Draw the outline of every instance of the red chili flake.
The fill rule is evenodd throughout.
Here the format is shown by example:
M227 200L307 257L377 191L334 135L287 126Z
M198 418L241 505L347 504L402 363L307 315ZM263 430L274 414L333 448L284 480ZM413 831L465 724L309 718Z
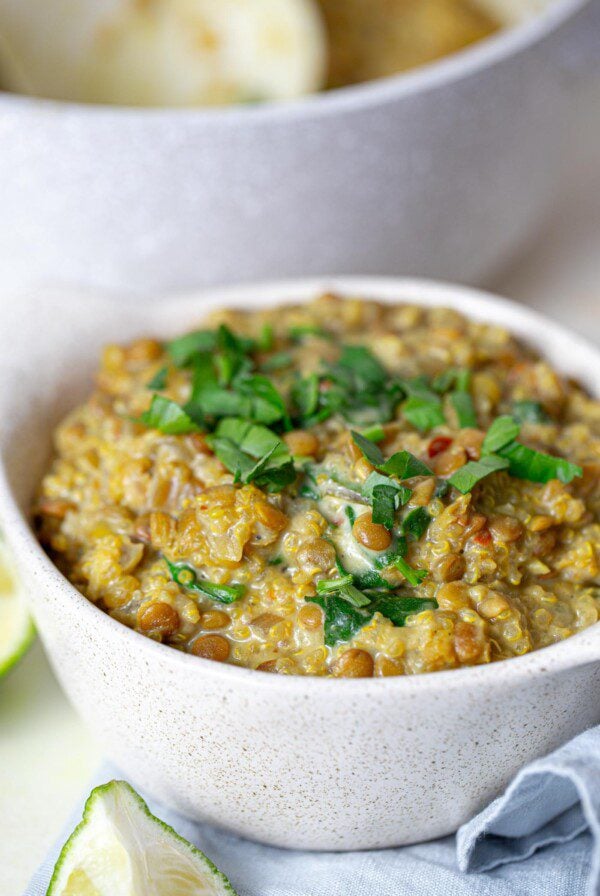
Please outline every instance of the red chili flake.
M492 542L492 536L488 528L484 528L486 529L481 530L478 534L474 536L473 541L478 544L482 546L489 546Z
M438 436L429 443L428 450L428 456L431 458L435 457L450 447L453 441L452 437Z

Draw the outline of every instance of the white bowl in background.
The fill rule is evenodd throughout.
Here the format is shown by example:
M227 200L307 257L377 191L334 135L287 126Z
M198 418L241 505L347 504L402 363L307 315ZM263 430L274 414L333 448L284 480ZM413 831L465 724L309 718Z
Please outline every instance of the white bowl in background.
M330 278L230 289L166 300L141 312L139 301L112 302L105 297L55 294L24 296L5 313L0 338L0 517L29 593L37 626L51 662L69 698L99 740L105 752L131 782L190 817L205 820L251 838L284 847L331 850L379 848L434 838L450 833L495 797L521 766L600 721L600 623L556 645L491 665L398 678L350 680L272 675L189 656L137 634L96 608L59 573L38 543L27 522L32 497L48 461L51 432L57 421L89 391L100 348L108 340L125 340L142 334L171 335L195 324L207 308L243 303L246 308L309 298L326 289L378 299L454 307L471 317L504 325L546 355L553 364L600 396L600 352L546 319L513 303L465 288L415 280Z
M308 97L295 103L218 109L135 109L81 105L0 94L0 261L4 284L65 283L144 294L207 285L327 272L413 274L479 283L502 266L531 239L557 193L577 70L598 59L600 0L486 0L501 8L531 10L522 23L443 60L395 77Z

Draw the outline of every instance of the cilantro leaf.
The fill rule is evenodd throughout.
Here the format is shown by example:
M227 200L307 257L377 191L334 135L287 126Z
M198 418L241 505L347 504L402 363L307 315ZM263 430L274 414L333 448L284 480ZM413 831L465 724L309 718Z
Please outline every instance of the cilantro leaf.
M173 580L179 585L187 590L199 592L221 603L230 604L240 599L245 594L246 588L242 583L229 586L212 583L206 580L199 579L197 572L191 565L183 563L171 563L167 558L163 557L168 567Z
M506 414L495 419L488 429L483 442L481 450L482 455L489 455L497 452L514 441L519 434L520 430L520 425L511 417Z
M448 482L462 493L465 494L469 492L483 479L493 473L508 468L509 464L507 459L494 454L490 454L481 458L479 461L470 461L450 476Z
M450 401L458 419L459 428L478 428L478 422L473 401L471 396L468 392L456 390L450 394Z
M372 519L373 523L382 525L388 529L392 529L394 525L396 508L397 490L388 485L376 485L373 490Z
M180 368L186 367L193 359L195 355L201 352L211 352L216 348L217 340L217 334L213 331L194 331L186 334L171 341L166 344L166 349L175 365Z
M244 483L255 482L257 486L274 493L280 491L296 480L296 472L287 447L270 429L239 418L225 418L219 424L214 434L208 436L207 441L217 456L230 472L234 473L235 479Z
M146 388L152 391L160 391L166 388L168 377L168 367L164 366L157 371L150 381L146 384Z
M351 431L352 438L368 461L376 468L399 479L408 479L418 476L426 476L433 475L432 470L424 463L407 451L399 451L386 460L380 448L362 434L355 431Z
M582 468L563 459L537 451L519 443L515 442L501 449L501 455L509 465L509 471L512 476L534 482L545 483L553 479L557 479L564 483L569 483L575 478L583 475Z
M181 406L169 398L154 393L149 409L140 416L139 422L152 429L156 429L165 434L176 435L196 432L200 429Z
M313 336L326 338L330 338L331 334L323 328L315 325L299 325L288 328L288 339L293 342L300 342L304 338L308 336Z
M272 355L263 362L260 367L261 371L268 372L279 370L291 366L293 362L293 357L288 351L282 351Z
M540 403L532 400L522 400L513 402L512 407L512 415L516 422L522 423L546 424L552 421Z
M436 397L432 399L414 395L405 402L402 407L402 412L405 418L418 430L425 433L437 426L445 424L445 418L440 400Z

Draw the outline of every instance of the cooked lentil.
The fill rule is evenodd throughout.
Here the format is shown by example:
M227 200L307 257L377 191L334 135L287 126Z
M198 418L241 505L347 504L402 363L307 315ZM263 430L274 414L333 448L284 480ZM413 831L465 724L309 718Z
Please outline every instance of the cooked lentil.
M507 659L555 643L598 621L600 610L600 404L498 326L474 322L449 309L375 303L326 295L309 304L250 312L226 311L211 315L209 336L193 336L190 352L148 339L104 349L95 392L57 427L53 462L43 480L35 508L39 536L61 570L88 599L122 623L173 648L213 660L276 673L356 677L412 674ZM539 410L521 424L520 443L579 465L583 473L534 483L503 470L485 476L465 495L447 483L454 470L479 461L485 432L500 415L509 415L517 401ZM259 426L237 444L219 434L222 423L189 403L200 343L213 340L219 331L222 349L210 351L227 386L216 384L218 402L235 402L253 420L271 415L270 447L257 461L239 447L266 435ZM479 427L459 430L448 406L449 393L431 391L435 378L457 368L464 372ZM438 413L442 406L447 421L421 430L402 414L410 390ZM143 416L154 400L148 384L164 366L169 373L160 395L168 410L158 429ZM384 502L395 516L392 530L372 522L370 504ZM283 351L292 362L269 371L267 382L256 372ZM401 523L417 507L427 512L415 534ZM378 441L361 440L350 432L361 428ZM233 450L242 482L231 473ZM224 421L233 437L242 424Z

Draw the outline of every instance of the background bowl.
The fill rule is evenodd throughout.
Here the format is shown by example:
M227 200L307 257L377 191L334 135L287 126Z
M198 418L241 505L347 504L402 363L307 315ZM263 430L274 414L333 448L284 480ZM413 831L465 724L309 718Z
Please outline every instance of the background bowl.
M411 273L479 283L500 268L532 237L556 194L577 70L599 57L600 3L594 0L520 0L516 6L544 9L524 23L441 61L393 78L310 97L296 103L223 109L150 110L78 105L0 94L0 139L3 163L0 170L0 258L4 284L67 283L143 293L273 277L323 273Z
M98 610L61 575L41 549L26 522L32 496L49 457L51 428L88 391L101 344L149 333L168 336L196 323L201 308L239 303L252 306L309 298L326 289L385 300L449 306L481 320L502 324L543 352L556 365L600 395L600 353L562 328L512 303L467 289L419 281L335 278L232 289L165 301L141 314L136 302L109 303L104 297L50 294L22 297L0 335L0 418L0 516L30 594L35 620L52 664L68 696L124 775L156 798L190 816L278 846L324 850L366 849L397 845L449 834L492 799L521 766L600 720L600 625L595 625L557 645L492 665L399 678L344 680L271 675L192 657L139 635Z

